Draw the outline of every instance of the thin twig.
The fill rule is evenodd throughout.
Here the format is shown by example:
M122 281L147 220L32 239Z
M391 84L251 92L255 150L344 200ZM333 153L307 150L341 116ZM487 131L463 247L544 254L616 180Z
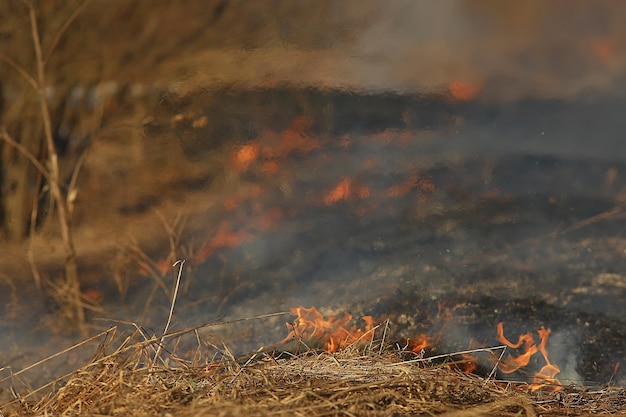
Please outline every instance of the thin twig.
M461 351L444 354L423 358L419 358L396 363L389 364L388 366L397 366L402 364L415 363L429 362L435 359L446 358L451 356L458 355L469 354L479 352L489 352L500 349L504 349L507 347L504 345L497 346L488 348L481 348L463 351Z
M4 61L24 78L31 86L35 91L39 91L39 86L37 82L25 69L10 58L0 53L0 60Z
M79 5L59 29L56 33L45 55L43 62L44 67L46 66L61 38L71 24L82 12L91 1L92 0L86 0L80 5Z
M66 199L66 203L68 208L68 218L70 222L73 214L74 204L77 195L76 182L77 184L78 175L86 157L86 153L83 152L80 156L74 167L70 181L67 191Z
M42 280L35 260L34 245L35 235L39 210L39 191L41 188L43 176L39 173L36 181L34 195L32 202L31 212L30 217L28 246L27 255L32 274L38 291L42 291Z
M379 354L382 354L387 333L389 329L390 320L388 318L385 322L384 330L383 332L382 339L379 351Z
M46 85L43 57L35 7L32 3L28 3L32 39L36 59L37 81L41 115L44 127L44 137L47 148L48 166L45 170L52 197L56 203L56 211L61 232L65 255L65 280L69 293L69 307L73 309L72 316L76 321L81 332L86 335L87 331L85 324L85 314L81 298L81 292L76 260L76 253L67 210L66 199L61 188L61 183L58 156L54 142L50 111L44 89Z
M54 354L47 357L24 368L17 372L11 374L10 376L0 379L0 383L17 376L46 362L57 357L84 345L102 336L108 335L111 332L115 330L115 327L112 327L78 343L72 346Z
M164 341L169 329L171 322L176 301L180 284L183 269L185 260L179 260L174 263L173 267L179 264L179 268L176 281L174 290L173 292L171 304L167 321L158 347L154 357L153 365L158 359L163 348Z
M495 363L490 373L486 379L484 385L488 384L487 383L495 373L497 369L498 365L500 365L500 364L505 353L507 349L507 347L505 346L500 355L498 359Z
M5 141L16 149L33 164L38 171L48 180L50 180L50 174L47 170L32 153L21 144L15 141L3 126L0 130L0 135L4 141Z

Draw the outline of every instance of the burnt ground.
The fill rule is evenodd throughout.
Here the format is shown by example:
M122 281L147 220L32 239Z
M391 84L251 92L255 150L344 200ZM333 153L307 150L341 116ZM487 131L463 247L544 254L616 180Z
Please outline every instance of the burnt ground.
M342 92L284 87L268 90L199 92L173 104L163 104L144 126L144 149L170 149L167 161L148 151L155 168L161 162L181 167L179 175L161 177L146 187L140 176L127 193L113 195L102 211L104 218L151 228L151 232L126 231L122 245L97 244L97 257L85 251L81 264L86 287L105 295L100 311L89 314L96 329L105 328L111 319L130 320L157 334L166 319L173 271L149 274L144 263L149 259L157 263L169 255L166 224L173 225L176 255L187 260L185 276L177 304L175 329L281 311L300 305L318 307L327 314L349 311L356 316L373 315L377 321L390 320L389 340L401 346L422 332L435 339L427 355L466 350L472 338L482 346L496 346L496 323L504 321L506 334L513 342L519 334L551 329L550 360L561 367L561 381L586 384L625 383L617 367L626 357L626 319L622 305L626 294L623 268L626 244L621 236L624 215L622 200L624 164L611 132L590 145L584 141L601 125L620 123L611 109L618 104L614 99L592 103L526 101L510 106L519 109L510 113L486 102L462 103L443 95L348 95ZM3 325L18 346L51 337L57 346L70 343L49 299L39 308L19 308L25 289L5 293L7 313L16 319ZM288 316L207 328L201 333L214 343L226 342L237 355L279 342L285 335ZM48 350L38 348L7 356L12 363L28 363ZM259 147L258 155L244 165L236 164L238 151L252 145ZM99 173L87 165L83 180L87 189L98 191ZM586 123L575 129L563 122L582 112L588 115ZM541 361L536 357L529 368L508 377L525 381ZM78 214L78 231L89 223L89 201ZM194 121L208 115L220 122L206 126ZM65 365L49 366L50 375L57 375ZM162 220L149 220L158 208ZM22 331L37 322L34 332ZM477 372L489 373L489 364ZM466 138L478 138L468 146Z
M624 243L620 236L624 217L621 201L622 184L619 173L626 169L620 159L619 133L608 132L591 146L588 139L604 126L620 127L614 99L592 103L527 101L498 107L485 103L462 104L439 96L369 96L344 103L342 116L331 122L314 111L345 99L345 95L308 91L308 112L314 121L306 134L321 140L320 148L293 155L280 185L252 167L240 179L247 184L262 184L262 194L242 203L226 217L233 220L232 231L252 230L256 237L199 265L189 288L195 301L212 299L216 288L228 295L212 302L221 314L252 315L256 305L272 305L281 310L298 304L328 306L392 320L396 338L409 338L419 333L439 334L441 308L453 311L452 334L442 333L440 351L463 350L471 338L493 341L496 323L503 320L514 336L546 327L553 331L552 353L563 366L565 379L597 383L623 379L612 372L624 358ZM276 229L262 232L254 223L260 214L276 209L283 213ZM351 178L352 193L329 205L323 196L344 178ZM378 126L361 127L376 107L387 109ZM407 114L417 114L411 130L401 125ZM358 196L358 187L368 187L368 196ZM337 143L336 137L350 136L349 143ZM280 90L271 92L269 101L285 92ZM583 113L585 123L570 122ZM483 136L467 146L465 138ZM256 102L245 92L243 103ZM278 130L290 127L277 121ZM365 163L377 158L372 167ZM411 182L413 176L424 180Z
M281 156L265 156L240 173L222 201L238 200L235 208L213 208L202 216L211 216L208 224L187 230L182 241L196 242L196 250L226 227L236 243L216 243L209 258L190 262L189 280L179 303L182 324L202 324L209 317L241 317L278 311L299 305L313 305L391 319L393 335L398 341L420 333L441 334L443 310L454 312L439 341L438 352L465 350L471 337L492 344L497 322L504 321L511 337L544 327L553 330L552 352L554 363L562 363L563 379L596 384L623 378L613 373L616 364L624 360L624 244L620 232L624 221L620 193L625 168L610 133L596 143L585 158L576 151L599 124L618 124L612 112L588 115L587 123L566 139L562 153L550 153L553 143L514 143L504 152L499 136L532 123L549 132L556 141L572 129L553 115L561 111L564 117L615 106L615 102L591 104L527 102L516 105L525 109L509 116L492 116L490 103L461 104L439 96L384 96L350 97L313 91L286 93L282 90L268 92L267 100L278 103L276 114L264 105L262 110L242 104L260 102L264 92L230 93L240 112L261 113L279 132L294 129L289 123L301 110L290 99L306 100L311 120L302 136L319 141L314 147L292 150ZM284 330L281 318L271 338L264 324L256 324L244 332L252 343L242 343L240 353L253 348L259 337L272 344ZM322 97L342 103L348 110L330 122L315 113L327 104ZM460 153L454 145L477 133L493 135L466 155ZM377 106L387 109L378 126L360 127ZM352 188L331 204L328 194L348 177ZM176 136L192 141L199 137L190 126L175 127ZM281 175L263 173L263 164L277 161L284 165ZM414 112L422 117L410 128L401 128L402 115ZM207 149L192 151L192 160L221 146L232 149L230 144L211 142ZM139 287L128 292L127 303L142 305L143 293ZM262 128L236 141L238 146L254 143ZM486 117L506 127L485 133ZM225 173L219 171L204 179L211 185ZM189 106L206 106L204 94ZM540 117L548 111L553 117L548 125ZM273 137L264 146L278 146ZM238 113L224 113L236 120ZM368 195L358 195L365 186Z

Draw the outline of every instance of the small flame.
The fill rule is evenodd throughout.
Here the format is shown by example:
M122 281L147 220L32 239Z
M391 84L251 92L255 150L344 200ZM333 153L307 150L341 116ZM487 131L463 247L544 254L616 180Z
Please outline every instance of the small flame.
M558 366L550 362L547 350L547 345L550 334L550 330L544 329L539 329L538 334L541 341L538 347L531 334L527 333L519 336L517 343L512 343L504 336L503 323L498 323L497 328L497 340L509 347L516 349L523 347L524 353L518 356L510 355L506 360L502 361L498 364L498 368L504 373L511 373L516 371L522 367L527 366L532 356L538 352L541 353L546 363L535 376L533 382L530 387L531 390L537 390L546 387L552 387L553 390L559 390L562 386L561 382L555 377L560 371Z
M431 340L426 334L421 334L415 338L408 339L408 346L412 352L417 353L415 354L421 355L424 349L431 346Z
M290 311L297 316L293 323L286 323L290 333L283 341L287 341L296 337L306 341L310 341L322 344L327 352L336 352L360 341L364 341L368 342L372 340L374 333L373 331L375 327L371 316L363 316L362 319L365 323L365 330L358 329L355 324L351 325L353 317L351 314L345 312L343 316L331 316L326 318L314 307L309 308L301 307L291 308ZM368 340L365 340L367 335Z
M389 188L387 192L387 195L392 198L403 197L411 192L418 185L419 179L416 175L412 175L400 184L395 185Z
M610 63L614 60L616 55L614 46L613 42L609 39L602 38L598 38L593 40L591 44L592 51L595 56L602 61L606 63Z
M341 201L346 201L353 198L357 198L362 200L371 197L371 190L366 185L358 184L350 178L344 178L338 183L324 196L323 201L324 205L330 206Z
M327 205L331 205L335 203L343 200L347 200L350 196L352 192L352 180L349 178L343 178L325 197L323 202Z
M481 89L480 85L462 81L455 81L450 84L449 89L450 95L455 99L461 101L471 101L480 93Z
M261 153L264 158L273 159L284 159L291 155L305 155L321 147L320 142L310 136L308 132L314 123L312 118L305 116L297 116L291 123L288 129L280 133L278 139L276 131L266 130L261 134L261 140L268 145L262 148Z
M260 155L260 145L256 142L251 142L237 149L234 156L234 167L239 171L243 171L247 170L252 163L256 162Z
M247 231L233 231L232 227L228 221L223 221L220 225L213 238L196 252L192 258L193 262L201 263L205 261L213 255L218 250L222 248L233 248L238 246L244 242L252 239L252 237Z

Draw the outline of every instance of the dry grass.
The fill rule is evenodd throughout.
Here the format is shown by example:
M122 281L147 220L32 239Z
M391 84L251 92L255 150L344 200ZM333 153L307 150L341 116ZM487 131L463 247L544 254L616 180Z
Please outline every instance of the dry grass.
M571 386L557 392L529 392L525 384L514 384L464 373L448 363L424 360L405 360L405 353L383 345L381 341L359 346L353 345L335 354L308 349L303 353L289 353L286 349L304 345L301 340L259 351L245 357L235 358L227 348L202 340L198 327L151 338L139 326L129 323L134 332L118 335L118 327L113 327L94 338L101 341L89 364L1 407L5 416L30 415L157 415L196 416L205 415L238 416L294 415L321 416L442 415L452 417L497 416L625 415L625 388L609 387L595 390Z

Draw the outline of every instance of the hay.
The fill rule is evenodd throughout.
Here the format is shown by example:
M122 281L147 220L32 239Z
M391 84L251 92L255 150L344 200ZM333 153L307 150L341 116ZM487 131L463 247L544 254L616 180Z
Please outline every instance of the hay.
M529 392L525 384L515 384L463 373L452 363L406 360L405 353L378 342L359 347L355 345L334 354L312 350L297 354L284 351L261 349L245 358L234 358L226 346L219 348L213 345L213 358L208 358L207 345L200 340L198 329L190 329L165 336L149 338L136 324L134 333L116 336L119 330L115 327L101 334L101 342L94 356L88 364L40 389L19 397L2 407L3 416L33 415L188 416L218 415L223 416L365 416L442 415L447 417L596 415L601 414L624 415L626 392L623 388L610 387L594 390L571 386L557 392ZM185 348L184 336L189 336L198 343L192 355L178 355L175 350Z

